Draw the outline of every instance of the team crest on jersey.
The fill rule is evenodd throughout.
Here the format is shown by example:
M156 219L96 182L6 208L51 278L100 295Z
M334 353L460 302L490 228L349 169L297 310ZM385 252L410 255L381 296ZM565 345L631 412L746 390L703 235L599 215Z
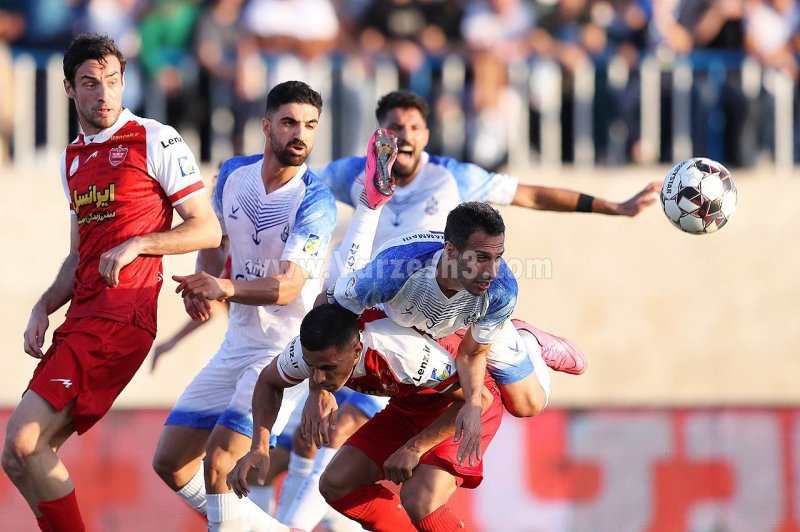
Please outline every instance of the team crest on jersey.
M433 215L439 212L439 203L436 197L434 195L426 202L425 211L428 215Z
M308 236L304 246L304 253L311 255L316 255L321 247L321 238L317 235L312 233Z
M289 234L289 224L287 223L284 227L281 233L280 237L282 242L285 243L287 242Z
M128 148L124 148L121 146L115 147L117 148L112 148L109 152L109 161L112 166L116 167L120 165L126 159L128 152Z

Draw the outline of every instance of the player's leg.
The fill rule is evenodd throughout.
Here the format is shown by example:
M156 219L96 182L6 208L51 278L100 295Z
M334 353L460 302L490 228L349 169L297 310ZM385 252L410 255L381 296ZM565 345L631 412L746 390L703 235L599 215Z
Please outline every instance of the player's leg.
M279 475L287 470L292 446L292 438L282 435L278 437L276 446L270 450L270 465L268 473L263 486L259 485L257 481L258 473L256 470L251 470L248 475L247 480L250 487L248 498L269 515L277 516L277 502L275 498L274 482Z
M353 392L344 402L338 412L336 428L330 446L324 446L317 451L310 474L306 475L293 498L293 502L281 521L303 530L312 530L331 510L320 492L319 485L321 476L343 443L373 416L385 406L385 401L373 402L373 397Z
M177 425L166 425L162 431L153 459L153 468L157 475L183 500L192 508L202 515L206 515L207 508L203 464L203 460L211 430L202 428Z
M326 501L337 511L360 524L367 530L392 532L414 530L410 520L400 505L400 498L377 481L385 477L382 466L386 459L414 435L405 412L393 407L391 400L387 408L377 414L358 430L336 454L321 476L319 489Z
M412 478L403 483L400 494L402 504L417 530L426 531L448 531L464 528L464 524L452 511L447 504L450 498L457 491L459 480L453 474L436 466L421 464L414 470Z
M231 395L236 386L236 376L241 372L240 361L231 361L224 358L223 352L219 350L192 380L180 396L167 417L153 460L153 468L158 476L189 506L204 516L207 511L205 477L203 461L211 432L230 401Z
M37 518L43 516L38 504L43 501L53 501L60 500L74 493L74 487L67 470L56 454L56 450L75 430L70 416L71 404L59 412L49 403L32 390L27 390L8 421L2 457L3 468L9 478L23 496Z
M307 442L299 435L299 427L302 416L302 408L295 408L287 424L282 432L278 437L278 443L285 437L289 438L290 442L287 465L287 474L282 485L275 515L280 522L289 524L286 516L294 502L299 488L312 471L316 449L312 442Z
M349 223L343 240L330 259L325 277L324 289L328 289L340 276L353 271L365 265L372 255L372 246L380 217L381 207L390 200L394 192L394 179L391 174L391 168L397 155L397 140L385 130L378 128L368 140L364 184L360 200Z

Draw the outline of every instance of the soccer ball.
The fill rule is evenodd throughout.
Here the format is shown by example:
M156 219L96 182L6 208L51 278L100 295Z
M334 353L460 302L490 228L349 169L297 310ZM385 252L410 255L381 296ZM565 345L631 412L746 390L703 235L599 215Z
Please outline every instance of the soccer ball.
M715 232L726 224L736 209L737 193L733 179L729 171L721 163L705 158L692 158L677 164L667 175L663 184L660 196L662 207L667 217L673 225L688 233L695 234L702 234Z

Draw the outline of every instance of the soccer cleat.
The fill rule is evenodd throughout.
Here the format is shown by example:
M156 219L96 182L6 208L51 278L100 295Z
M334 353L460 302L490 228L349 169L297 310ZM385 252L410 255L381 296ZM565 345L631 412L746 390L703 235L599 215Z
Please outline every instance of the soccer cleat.
M579 375L585 372L587 365L586 359L582 352L576 346L566 339L550 334L534 327L526 322L516 319L511 320L516 329L520 330L524 330L532 334L537 340L541 347L541 355L547 366L556 371Z
M375 209L383 205L391 199L395 189L395 181L391 174L391 168L397 156L397 140L391 131L379 127L368 140L367 158L365 166L364 193L361 198L369 208Z

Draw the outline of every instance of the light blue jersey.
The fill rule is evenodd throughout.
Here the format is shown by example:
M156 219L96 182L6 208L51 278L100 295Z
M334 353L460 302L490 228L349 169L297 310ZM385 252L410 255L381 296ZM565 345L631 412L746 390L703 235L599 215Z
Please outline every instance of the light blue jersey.
M474 164L460 162L452 158L422 153L421 171L412 182L405 186L397 188L391 200L383 207L373 246L375 250L388 241L416 230L428 230L443 231L448 213L459 204L468 201L482 201L502 205L510 205L518 185L518 178L508 175L489 172ZM315 172L332 191L337 200L352 206L356 206L364 186L359 183L364 179L365 157L350 157L337 160Z
M380 308L395 322L404 327L412 327L438 339L465 327L470 327L474 339L480 343L492 343L499 335L500 328L510 317L516 303L518 288L514 275L502 259L498 274L484 294L476 297L464 289L449 298L442 292L436 280L436 269L444 248L444 236L441 232L420 231L388 242L365 267L343 276L335 283L333 295L336 302L358 315L368 308Z

